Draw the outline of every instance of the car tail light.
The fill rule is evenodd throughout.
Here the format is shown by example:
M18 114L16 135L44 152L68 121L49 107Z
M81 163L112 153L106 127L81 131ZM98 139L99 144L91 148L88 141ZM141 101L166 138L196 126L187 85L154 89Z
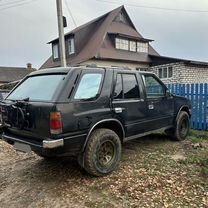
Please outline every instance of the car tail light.
M53 134L58 134L62 133L62 123L61 116L60 112L51 112L50 115L50 133Z

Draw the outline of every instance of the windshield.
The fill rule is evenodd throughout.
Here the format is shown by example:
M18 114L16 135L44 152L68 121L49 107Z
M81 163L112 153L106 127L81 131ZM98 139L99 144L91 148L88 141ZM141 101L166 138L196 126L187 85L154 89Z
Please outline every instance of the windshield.
M60 74L53 74L51 75L47 75L35 76L29 77L14 90L7 98L7 99L14 100L24 100L24 99L36 101L51 101L56 89L61 82L61 80L64 80L65 76L66 75Z

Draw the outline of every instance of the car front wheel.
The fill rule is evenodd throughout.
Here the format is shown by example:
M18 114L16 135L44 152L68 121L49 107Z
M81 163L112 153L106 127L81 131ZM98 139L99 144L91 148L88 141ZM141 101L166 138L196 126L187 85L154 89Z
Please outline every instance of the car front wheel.
M181 141L185 139L187 136L189 132L190 126L190 122L188 113L184 111L181 111L179 114L178 118L176 122L175 132L174 139L178 140L176 141Z

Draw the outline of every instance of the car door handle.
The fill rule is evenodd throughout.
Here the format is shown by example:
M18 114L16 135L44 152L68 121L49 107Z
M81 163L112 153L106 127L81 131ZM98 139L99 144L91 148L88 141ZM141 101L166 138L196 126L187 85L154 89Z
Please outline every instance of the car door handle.
M124 109L125 111L125 108L120 107L116 107L115 109L114 107L114 112L117 113L122 113Z

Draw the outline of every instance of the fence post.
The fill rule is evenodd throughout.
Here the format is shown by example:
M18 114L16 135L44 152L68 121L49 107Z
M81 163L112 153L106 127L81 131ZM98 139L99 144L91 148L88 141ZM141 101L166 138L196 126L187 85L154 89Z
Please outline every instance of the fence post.
M198 100L199 86L198 84L195 84L195 126L194 124L195 128L196 130L198 127Z
M192 111L191 124L191 128L194 128L194 119L195 121L194 116L195 118L194 111L194 84L191 84L191 105Z
M208 120L207 115L208 109L207 102L208 104L207 99L208 101L208 87L207 83L205 84L204 85L204 120L203 124L204 122L203 128L204 130L208 130L208 124L207 126Z
M174 94L174 84L172 83L171 89L171 93Z
M203 84L200 84L200 88L199 101L199 125L198 127L201 131L202 127L202 114L203 100Z
M190 90L190 85L188 83L186 86L187 98L190 99L190 94L189 96Z

